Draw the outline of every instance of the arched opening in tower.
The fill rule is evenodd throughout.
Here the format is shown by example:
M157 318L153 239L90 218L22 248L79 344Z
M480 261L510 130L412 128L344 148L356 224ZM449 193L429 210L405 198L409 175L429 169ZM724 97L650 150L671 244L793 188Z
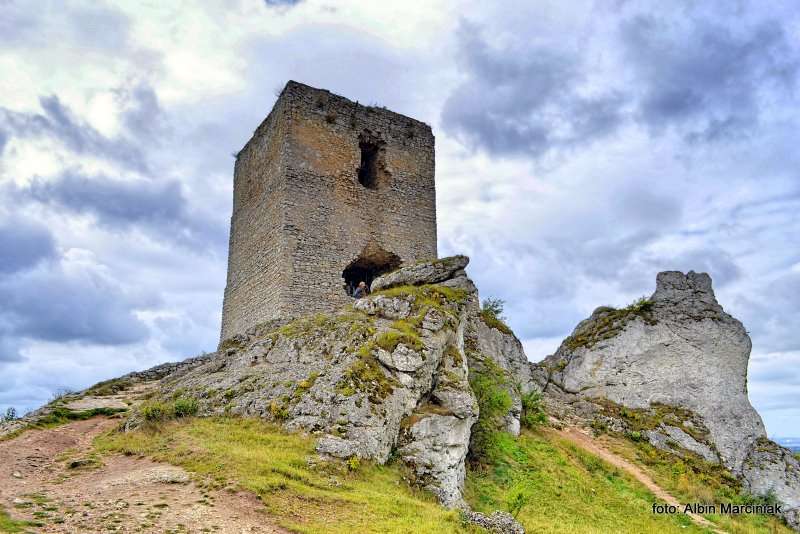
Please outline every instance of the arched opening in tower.
M381 275L394 270L400 266L402 262L399 256L374 245L368 245L357 258L350 262L345 268L342 273L342 277L344 281L344 288L348 295L352 296L361 281L365 282L369 289L374 279Z

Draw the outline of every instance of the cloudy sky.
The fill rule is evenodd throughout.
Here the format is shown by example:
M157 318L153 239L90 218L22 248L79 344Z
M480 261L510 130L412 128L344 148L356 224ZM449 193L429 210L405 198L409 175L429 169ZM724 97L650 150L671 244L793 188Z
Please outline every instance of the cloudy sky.
M506 299L508 318L534 361L548 355L596 305L623 305L653 291L657 271L673 269L710 272L721 304L745 324L753 339L750 393L772 436L800 435L800 86L800 10L795 1L693 1L411 2L284 1L84 2L0 0L0 407L35 408L60 388L79 389L105 378L215 349L225 277L233 156L268 112L285 81L293 79L368 103L382 105L430 123L436 135L440 254L465 253L473 257L469 270L484 295Z

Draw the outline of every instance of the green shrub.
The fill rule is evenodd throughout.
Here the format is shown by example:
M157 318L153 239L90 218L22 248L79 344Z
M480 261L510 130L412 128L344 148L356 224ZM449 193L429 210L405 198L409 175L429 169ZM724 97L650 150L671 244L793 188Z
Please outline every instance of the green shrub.
M65 398L73 394L72 390L68 388L60 388L51 394L49 404L63 404Z
M516 519L519 515L522 510L529 500L529 496L522 491L518 491L509 495L507 502L507 509L510 514Z
M492 298L488 298L483 301L480 316L482 320L488 327L496 329L508 335L513 335L513 331L505 324L506 318L503 314L505 302L501 299Z
M541 393L533 391L521 396L522 412L520 419L521 427L532 429L547 422L547 416L544 410Z
M198 401L192 397L178 397L173 404L173 412L175 417L178 418L192 416L196 415L199 408Z
M638 299L624 309L624 311L631 313L637 314L641 314L650 313L653 308L653 302L648 298L643 296Z
M285 403L280 401L276 399L272 399L270 403L268 408L271 415L274 421L281 421L288 418L289 414L288 409Z
M777 506L780 502L772 488L762 495L754 495L743 492L738 495L736 499L734 499L737 504L748 505L756 505Z
M476 466L487 465L492 463L497 454L498 440L503 431L503 419L512 407L513 402L508 390L508 381L503 370L491 360L487 358L483 369L472 372L469 380L471 388L477 399L480 411L478 420L472 428L469 456L470 463Z
M149 422L159 422L171 418L173 414L172 407L164 402L154 400L143 403L140 408L140 413L145 420Z
M8 407L5 413L1 418L0 416L0 422L8 422L16 420L18 418L17 415L16 409L13 407Z
M144 403L140 406L139 411L142 416L147 422L154 423L162 422L170 419L190 417L196 415L199 410L199 404L196 398L180 395L171 402L165 402L161 400L150 400Z
M631 440L635 442L639 442L642 441L643 437L642 433L639 431L631 431L627 433L627 437Z
M299 401L308 390L312 388L316 381L319 376L319 372L312 372L307 378L298 382L292 395L292 397L295 402Z
M346 463L348 471L353 472L358 471L358 470L360 466L360 459L356 456L352 456L347 459Z
M489 297L489 298L483 300L482 305L482 310L493 315L499 319L504 320L506 319L503 315L504 311L505 301L501 299Z
M383 367L371 353L371 342L360 350L357 358L353 363L344 373L342 377L335 387L335 391L345 396L351 396L357 392L365 393L371 402L377 403L391 394L398 383L394 377L386 374Z

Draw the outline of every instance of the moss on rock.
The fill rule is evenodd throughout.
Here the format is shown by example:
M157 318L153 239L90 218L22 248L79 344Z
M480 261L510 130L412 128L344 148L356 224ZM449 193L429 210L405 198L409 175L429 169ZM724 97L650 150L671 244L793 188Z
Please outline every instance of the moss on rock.
M377 291L372 296L380 295L391 298L406 298L411 297L412 303L414 310L418 312L424 307L433 308L445 313L453 314L453 306L457 306L465 303L468 296L467 291L457 288L453 288L436 284L430 284L428 285L413 286L409 285L399 286Z
M487 327L496 329L505 334L514 336L514 334L510 327L490 308L485 307L480 310L479 318Z
M490 358L484 358L479 369L470 369L469 384L478 402L479 410L479 417L472 429L468 460L474 466L488 465L493 462L497 454L498 440L503 433L503 419L512 407L513 400L508 390L511 384L506 372L501 368Z
M392 393L399 384L395 378L388 375L379 362L370 354L359 352L358 357L346 371L336 386L336 392L346 396L351 396L358 392L365 393L371 402L378 403Z
M656 321L652 313L652 301L642 298L624 308L618 309L607 307L597 308L589 319L580 324L572 334L564 342L564 346L573 352L579 348L591 348L600 341L612 338L619 334L629 321L639 318L649 325L655 325Z
M605 415L624 421L631 432L637 432L642 433L649 430L655 430L662 424L679 428L699 443L710 444L709 431L697 414L688 409L655 402L645 409L636 409L623 406L606 399L595 399L594 402L602 407Z

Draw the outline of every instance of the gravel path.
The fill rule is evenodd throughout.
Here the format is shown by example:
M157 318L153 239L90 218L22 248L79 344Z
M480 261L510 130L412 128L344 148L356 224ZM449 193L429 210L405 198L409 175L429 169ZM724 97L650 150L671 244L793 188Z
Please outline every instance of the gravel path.
M142 458L121 456L105 456L99 459L91 454L92 442L95 436L114 427L120 422L103 416L50 429L28 431L14 439L0 443L0 504L13 518L39 521L43 526L29 528L33 532L64 533L87 532L163 533L198 532L233 533L283 533L287 531L274 526L265 513L263 505L256 496L247 492L216 491L208 490L193 482L184 470Z
M646 473L639 467L605 448L584 431L575 427L566 427L561 430L553 430L557 435L571 442L581 448L601 458L610 464L631 475L655 495L657 499L666 503L683 508L677 499L661 487ZM725 534L726 531L720 530L717 526L700 515L688 513L693 522L702 527L707 528L718 534Z

